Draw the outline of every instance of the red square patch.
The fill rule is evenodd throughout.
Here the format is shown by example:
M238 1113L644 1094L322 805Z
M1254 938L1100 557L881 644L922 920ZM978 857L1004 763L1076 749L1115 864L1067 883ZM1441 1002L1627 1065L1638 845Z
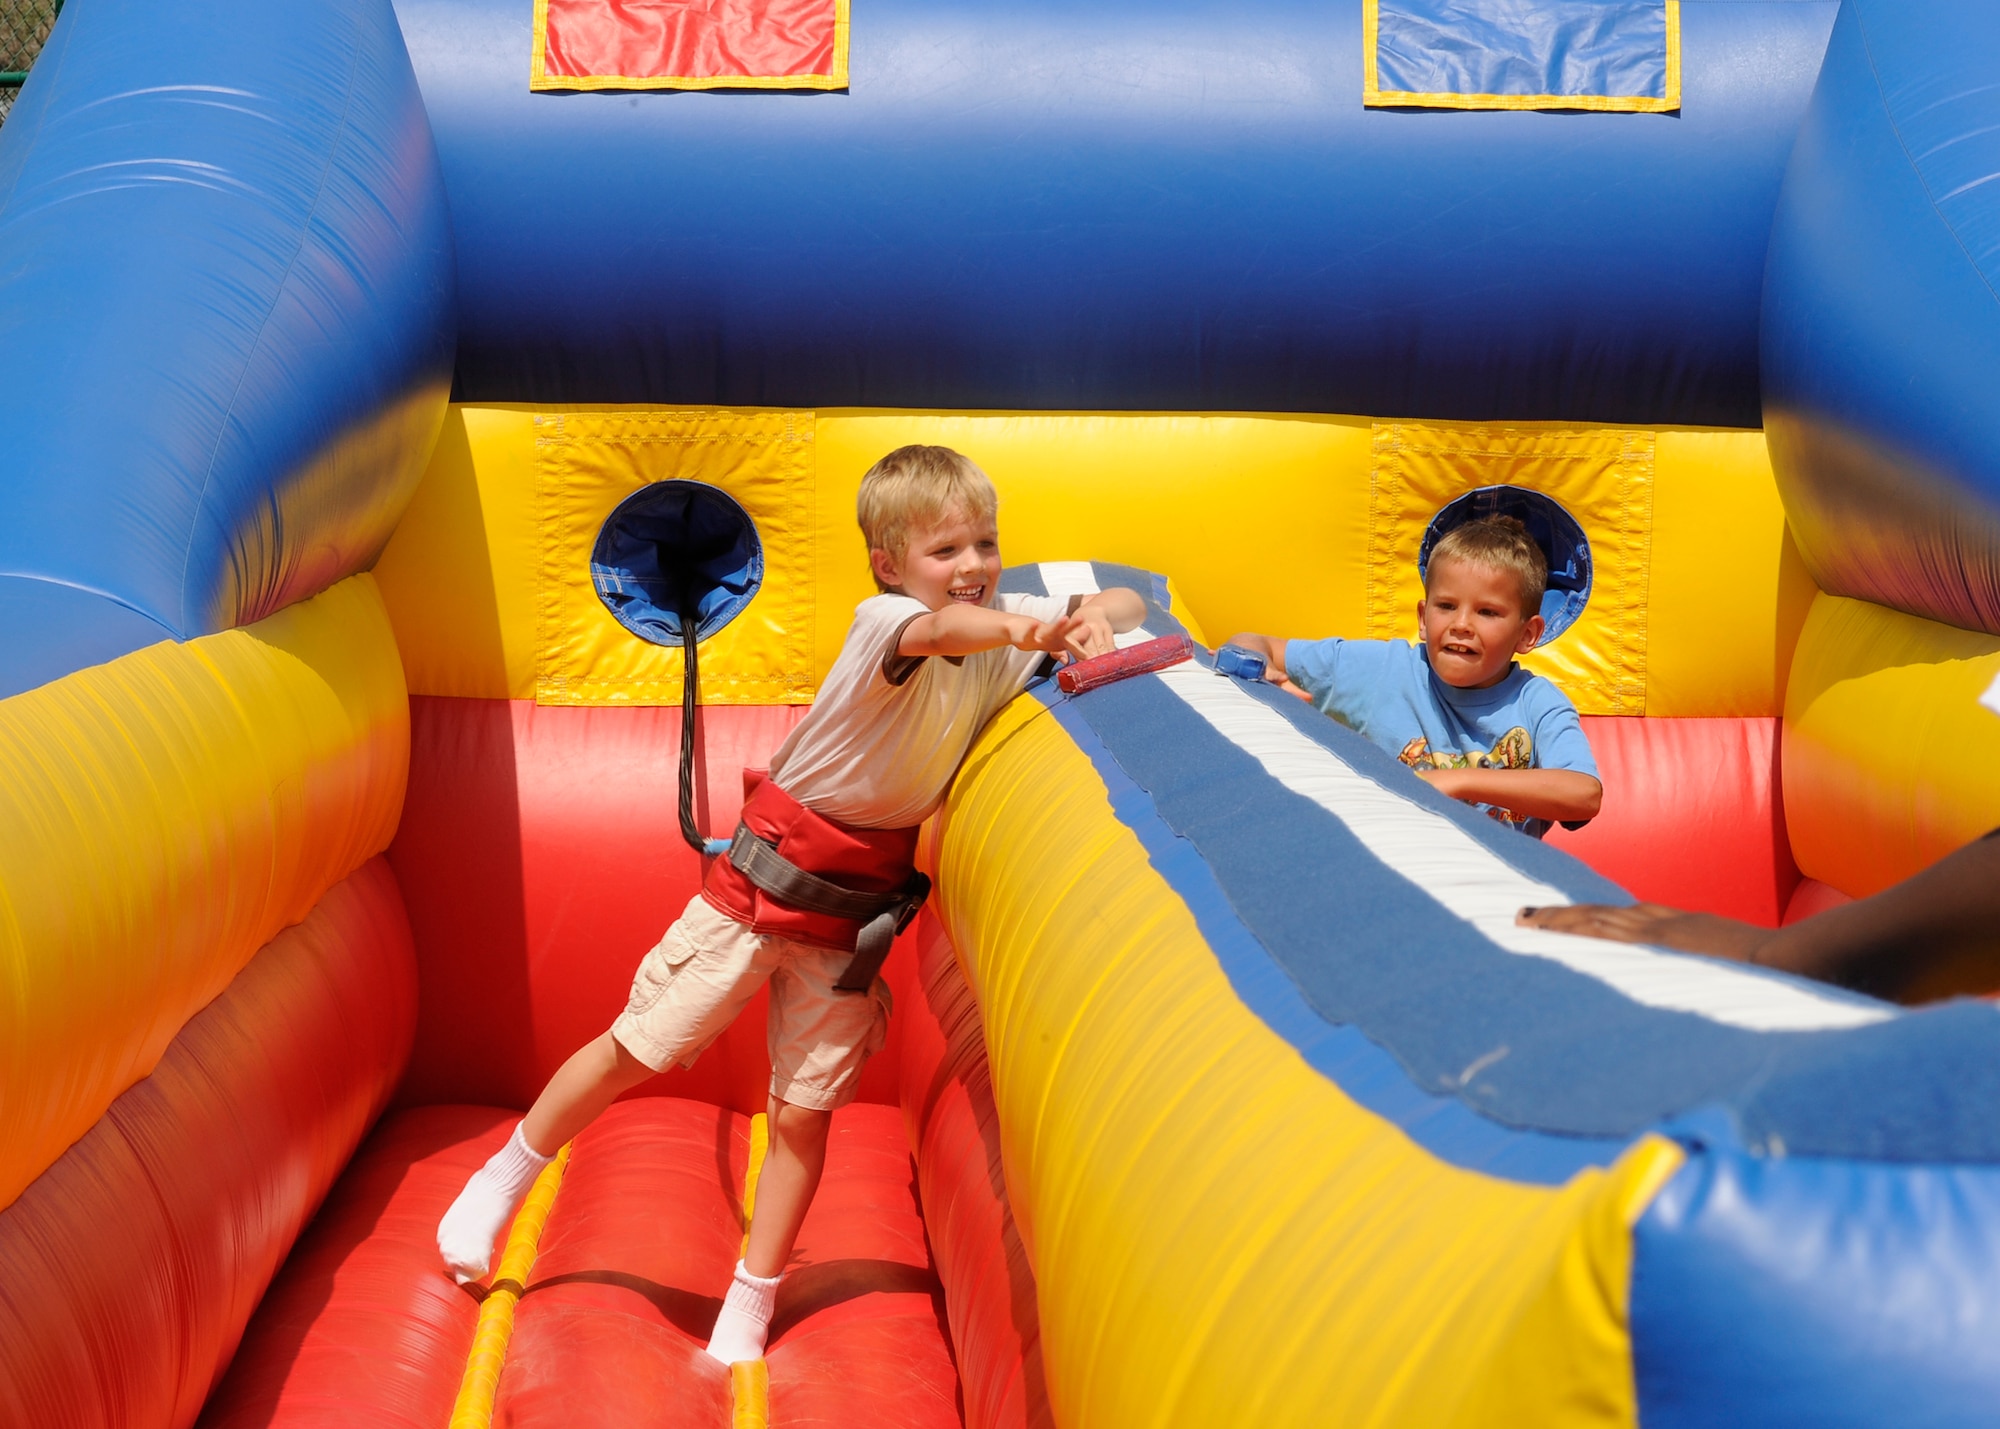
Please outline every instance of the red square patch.
M530 88L538 90L701 89L710 88L837 89L847 88L849 0L535 0Z

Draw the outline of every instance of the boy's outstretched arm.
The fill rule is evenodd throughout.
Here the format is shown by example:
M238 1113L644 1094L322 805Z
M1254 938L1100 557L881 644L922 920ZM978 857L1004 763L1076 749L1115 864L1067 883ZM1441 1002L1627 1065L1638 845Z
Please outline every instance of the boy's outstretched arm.
M1248 650L1263 657L1266 663L1264 680L1309 703L1313 697L1290 679L1285 660L1287 639L1246 632L1234 635L1226 643Z
M1069 612L1053 621L1039 622L1030 617L971 605L952 605L918 618L906 626L898 644L898 654L913 656L960 655L1005 646L1085 657L1114 649L1113 635L1137 628L1144 621L1145 604L1135 591L1114 587L1073 602Z
M1070 648L1069 641L1081 632L1085 623L1072 613L1044 623L1029 616L966 604L953 604L917 617L904 627L896 651L903 656L957 656L1010 645L1018 649L1061 653Z
M1601 805L1602 785L1597 778L1571 769L1499 769L1469 768L1419 771L1419 775L1447 796L1471 803L1493 805L1524 816L1552 821L1581 822L1596 817Z

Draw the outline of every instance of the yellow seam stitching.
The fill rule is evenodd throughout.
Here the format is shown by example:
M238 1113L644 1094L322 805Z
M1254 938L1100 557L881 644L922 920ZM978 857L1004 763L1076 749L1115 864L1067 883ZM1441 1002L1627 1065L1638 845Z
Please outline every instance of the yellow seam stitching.
M732 1429L768 1429L768 1364L764 1359L734 1363L730 1368L733 1405L731 1423Z
M1377 56L1379 37L1379 0L1364 0L1363 16L1364 36L1364 105L1378 104L1381 100Z
M1681 106L1681 45L1679 0L1667 0L1666 22L1667 68L1664 102L1677 111Z
M553 76L538 78L531 75L530 89L543 91L668 90L748 89L763 90L840 90L848 87L844 78L829 73L787 76L640 77L614 76Z
M534 0L532 26L531 68L530 89L537 87L544 78L546 71L545 57L547 34L547 0Z
M1478 110L1544 110L1563 109L1605 112L1667 113L1680 109L1678 97L1671 94L1665 98L1631 96L1466 94L1451 92L1378 91L1366 93L1363 99L1367 107L1421 107Z
M515 1310L538 1254L539 1242L563 1178L571 1148L566 1144L542 1171L516 1217L486 1299L481 1304L466 1367L449 1422L449 1429L489 1429L494 1411L498 1385L515 1320Z
M750 1223L754 1212L756 1188L768 1150L768 1123L765 1113L756 1113L751 1119L749 1152L742 1203L742 1216L744 1232L739 1252L739 1259L747 1253Z
M768 1364L762 1357L754 1361L737 1362L730 1366L732 1397L731 1429L768 1429ZM742 1197L742 1216L744 1231L738 1259L747 1254L750 1226L754 1213L757 1186L768 1151L769 1131L767 1116L760 1112L751 1118L749 1151Z

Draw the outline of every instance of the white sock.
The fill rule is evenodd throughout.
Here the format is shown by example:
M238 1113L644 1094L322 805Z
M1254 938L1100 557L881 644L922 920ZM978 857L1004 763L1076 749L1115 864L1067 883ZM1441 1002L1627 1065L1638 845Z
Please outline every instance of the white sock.
M735 1268L733 1280L715 1324L706 1354L725 1365L762 1359L776 1292L782 1276L762 1278L751 1275L740 1259Z
M540 1172L553 1158L534 1151L525 1140L521 1123L517 1123L507 1143L472 1177L443 1217L438 1229L437 1244L446 1267L460 1285L482 1277L488 1272L496 1239L507 1229Z

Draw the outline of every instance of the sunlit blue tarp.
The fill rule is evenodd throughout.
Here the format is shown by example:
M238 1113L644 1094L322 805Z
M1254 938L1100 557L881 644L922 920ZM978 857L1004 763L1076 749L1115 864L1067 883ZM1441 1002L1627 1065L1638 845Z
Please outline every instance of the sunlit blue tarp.
M1668 0L1367 0L1373 41L1369 64L1369 104L1499 108L1572 107L1661 110L1679 107L1677 12Z

